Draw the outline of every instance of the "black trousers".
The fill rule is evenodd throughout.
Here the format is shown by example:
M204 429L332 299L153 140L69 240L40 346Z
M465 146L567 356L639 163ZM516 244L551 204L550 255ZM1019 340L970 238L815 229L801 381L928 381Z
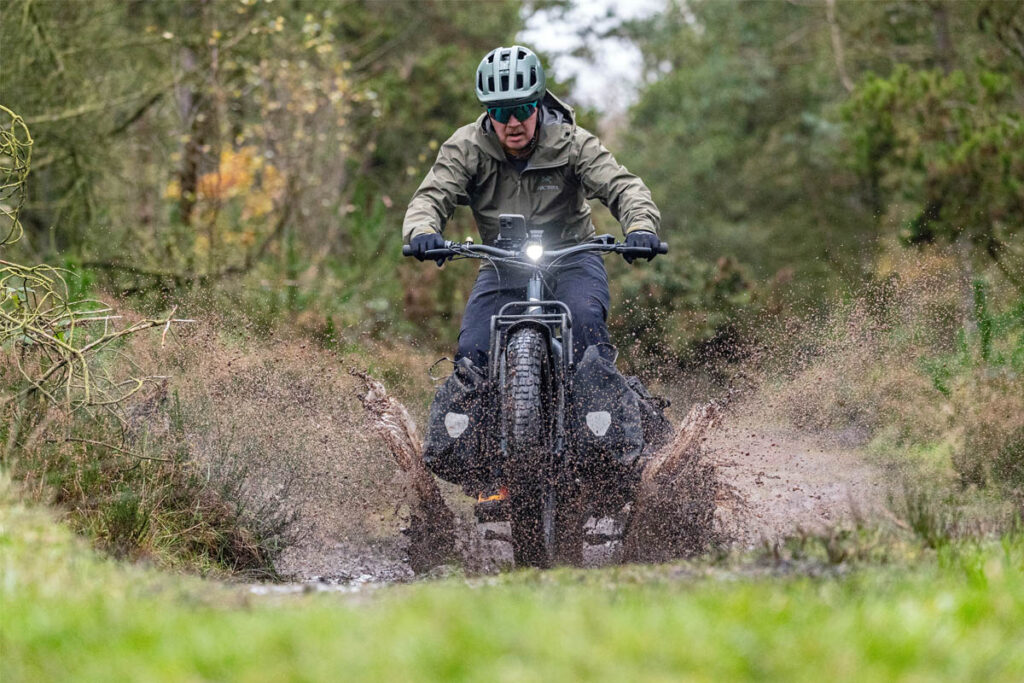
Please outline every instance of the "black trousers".
M606 323L610 300L607 276L602 258L593 252L576 255L557 265L545 273L545 281L552 298L564 302L571 311L574 355L577 360L581 359L586 348L591 345L610 341ZM479 367L486 367L489 351L491 317L506 303L525 300L525 290L529 275L528 271L517 269L483 267L480 271L465 308L458 340L457 359L468 357Z

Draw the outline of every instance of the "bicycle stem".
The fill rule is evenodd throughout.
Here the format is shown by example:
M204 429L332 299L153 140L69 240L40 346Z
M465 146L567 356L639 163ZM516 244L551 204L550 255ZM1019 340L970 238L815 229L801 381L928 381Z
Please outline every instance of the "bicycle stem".
M527 301L534 302L538 302L542 300L543 284L539 270L534 270L527 284L526 293ZM526 314L535 314L541 312L539 306L533 306L526 309Z

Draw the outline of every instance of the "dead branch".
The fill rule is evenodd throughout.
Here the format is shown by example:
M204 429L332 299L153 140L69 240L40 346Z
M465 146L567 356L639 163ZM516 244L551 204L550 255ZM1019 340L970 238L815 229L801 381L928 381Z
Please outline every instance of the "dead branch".
M663 561L695 554L704 551L714 536L714 513L719 490L715 467L704 456L703 442L708 431L716 425L722 410L715 402L695 405L678 429L672 441L656 453L645 466L641 478L640 488L624 543L624 559L631 562Z
M409 478L411 492L409 503L412 510L410 549L410 563L415 571L419 572L434 566L455 555L455 517L443 499L434 479L423 463L421 441L415 424L404 405L386 393L384 386L366 373L352 368L348 373L362 381L365 391L359 398L370 420L371 427L384 442L398 466Z
M847 92L852 92L854 89L854 84L846 69L844 48L838 22L836 17L835 0L825 0L826 13L827 23L829 24L832 46L837 69L842 85Z
M147 377L132 377L124 382L106 382L93 376L97 355L117 340L152 327L163 327L163 341L172 323L192 322L174 316L176 308L163 318L138 321L121 329L112 327L119 316L110 315L113 308L98 300L73 300L61 269L46 265L26 265L0 259L0 347L9 352L25 386L0 399L0 406L27 398L37 393L52 403L60 401L68 414L78 410L119 404L141 388ZM7 108L0 106L0 232L0 248L12 243L22 237L19 214L24 201L24 186L30 167L32 139L24 120Z

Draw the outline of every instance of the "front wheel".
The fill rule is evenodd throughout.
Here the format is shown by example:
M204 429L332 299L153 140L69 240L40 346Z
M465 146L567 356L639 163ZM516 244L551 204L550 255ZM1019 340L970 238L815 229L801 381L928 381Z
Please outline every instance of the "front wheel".
M544 398L550 394L550 377L546 339L540 329L525 327L510 334L505 353L505 377L502 389L502 413L504 418L507 455L505 469L510 491L510 517L514 557L517 564L542 567L550 566L552 558L553 531L554 487L544 480L551 475L548 459L552 441Z

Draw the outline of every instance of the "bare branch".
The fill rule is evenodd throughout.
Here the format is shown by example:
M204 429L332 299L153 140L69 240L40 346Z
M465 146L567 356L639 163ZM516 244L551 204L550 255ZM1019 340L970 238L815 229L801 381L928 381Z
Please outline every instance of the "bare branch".
M846 69L844 49L835 10L835 0L825 0L826 16L830 29L832 46L837 69L842 85L847 92L852 92L854 89L854 84Z

